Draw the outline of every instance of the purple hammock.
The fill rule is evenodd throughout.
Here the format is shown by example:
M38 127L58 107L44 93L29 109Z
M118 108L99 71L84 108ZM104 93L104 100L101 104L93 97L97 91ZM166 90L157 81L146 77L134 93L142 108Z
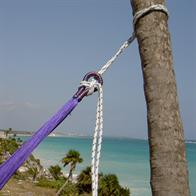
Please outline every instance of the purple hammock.
M88 94L89 88L88 88L84 86L80 86L78 90L71 100L70 100L53 116L28 140L22 144L18 150L12 154L10 158L0 165L0 190L2 189L7 182L17 170L25 161L31 154L34 149L39 145L42 140L46 137L64 120L72 111L82 99L82 98ZM99 83L103 84L102 78L101 77L98 73L94 72L89 72L91 73L86 74L83 80L88 81L90 77L92 77L98 81ZM96 89L93 90L96 91Z

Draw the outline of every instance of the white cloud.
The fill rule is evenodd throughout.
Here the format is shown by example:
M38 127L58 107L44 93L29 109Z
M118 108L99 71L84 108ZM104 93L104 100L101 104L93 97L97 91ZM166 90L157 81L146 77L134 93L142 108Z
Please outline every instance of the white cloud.
M36 109L40 108L38 104L36 104L26 101L28 102L20 102L22 103L16 102L0 102L0 110L13 111L19 109Z

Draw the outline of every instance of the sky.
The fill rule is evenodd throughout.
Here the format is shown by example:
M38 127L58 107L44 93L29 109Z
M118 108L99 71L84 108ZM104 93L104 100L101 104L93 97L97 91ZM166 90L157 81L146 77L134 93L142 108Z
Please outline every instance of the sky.
M120 46L132 34L132 11L129 0L32 0L0 0L0 129L12 128L18 130L35 131L74 94L84 74L90 71L98 70L116 51ZM146 106L143 89L143 81L137 40L125 51L104 75L104 135L115 136L121 136L137 138L147 138ZM196 6L195 0L184 1L180 0L166 1L170 13L169 22L169 30L171 34L174 63L181 114L183 121L186 139L196 139L196 61L195 57L196 53L196 14L195 10ZM66 120L56 129L66 133L71 132L92 135L95 124L97 93L92 96L84 99Z

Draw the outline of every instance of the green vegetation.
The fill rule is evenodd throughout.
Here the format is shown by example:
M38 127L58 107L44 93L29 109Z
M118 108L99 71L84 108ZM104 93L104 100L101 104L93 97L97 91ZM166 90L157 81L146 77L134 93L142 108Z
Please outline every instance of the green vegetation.
M130 194L130 192L128 188L121 187L119 184L119 182L117 176L113 174L103 175L104 174L99 174L99 188L98 192L100 196L129 196ZM91 167L86 167L79 175L77 179L77 183L76 185L78 189L79 194L82 194L91 193Z
M37 186L51 188L55 189L59 189L64 184L64 180L62 179L55 180L51 180L44 178L43 178L39 179L39 180L36 184Z
M65 157L62 159L62 163L65 168L68 165L70 165L69 175L68 176L68 180L72 180L73 178L73 171L75 170L77 163L82 163L83 161L84 160L80 157L80 153L78 151L74 150L69 150Z
M79 152L75 150L69 150L66 155L61 161L64 167L69 166L69 173L67 179L63 174L61 167L58 165L50 166L45 174L44 170L39 159L36 159L32 154L29 158L23 165L20 172L20 168L15 174L13 179L17 181L18 180L24 180L24 182L32 183L32 186L42 187L46 190L52 189L58 191L55 195L64 196L79 196L77 195L86 196L91 196L91 167L87 167L81 171L76 180L75 178L73 182L73 173L76 168L77 164L82 162L84 160L80 156ZM120 185L117 176L113 174L109 174L105 175L103 174L99 174L99 185L98 196L129 196L130 192L128 188L125 188ZM0 163L6 160L20 145L15 138L4 139L0 138Z
M0 156L1 155L5 153L9 153L12 154L16 151L19 146L19 145L14 138L10 139L4 139L0 138L0 154L1 152Z
M79 195L78 190L75 184L70 182L67 182L65 186L62 191L61 191L59 195L62 196L78 196Z
M16 151L19 146L19 145L14 138L10 139L4 139L0 138L0 164L5 160L12 154Z
M65 187L68 186L68 185L71 180L72 183L73 179L73 171L75 170L77 163L80 163L84 160L80 157L80 153L78 151L74 150L69 150L65 157L62 160L63 166L66 167L68 165L70 165L70 168L68 177L64 184L58 191L56 195L60 195L63 190L65 190Z
M50 188L58 190L62 187L64 188L59 192L59 195L62 196L73 196L71 195L75 196L79 195L77 187L75 183L70 182L66 180L61 178L62 179L54 180L49 180L45 178L40 179L36 184L36 185L40 187ZM65 180L66 181L66 185L65 182Z
M79 194L86 193L91 193L91 183L92 185L91 178L91 167L87 166L89 167L86 167L86 169L82 170L77 179L77 183L76 185L78 189Z
M18 180L24 180L26 179L34 181L37 179L37 176L41 176L41 175L43 168L40 163L40 160L35 158L33 155L30 155L30 156L25 162L22 167L23 167L23 171L21 173L20 169L15 173L13 177ZM0 163L2 163L7 159L9 158L11 154L12 154L18 149L20 145L15 138L4 139L0 138Z
M58 165L54 165L56 166L50 166L49 171L51 175L52 175L55 180L60 180L62 178L63 174L61 170L61 167Z
M113 174L107 174L109 175L105 175L101 176L100 180L99 181L99 195L106 196L129 196L130 194L130 192L128 188L124 188L119 185L119 182L117 176Z
M12 128L7 129L9 130L5 130L6 139L7 138L9 137L9 133L10 135L12 131Z
M37 176L39 173L38 169L35 167L31 167L33 168L29 168L28 172L31 177L32 175L32 180L35 181Z

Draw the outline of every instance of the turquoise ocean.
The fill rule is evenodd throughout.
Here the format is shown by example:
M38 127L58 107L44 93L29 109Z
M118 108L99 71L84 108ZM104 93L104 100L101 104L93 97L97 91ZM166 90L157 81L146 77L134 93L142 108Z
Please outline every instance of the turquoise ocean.
M149 182L150 176L149 155L148 142L145 140L134 139L116 138L109 138L107 137L103 139L102 151L101 154L100 171L104 173L113 173L117 175L121 184L130 188L131 194L133 196L150 196L151 192ZM62 166L60 161L65 155L68 150L74 149L79 151L83 159L83 163L78 165L75 173L78 174L81 170L90 165L91 159L91 153L92 139L89 137L48 137L37 147L33 154L40 159L42 164L46 167L53 165L58 164ZM191 191L192 196L196 195L196 143L192 142L193 143L186 143L187 157L188 161L189 173L189 180ZM62 169L66 172L68 172L68 169ZM28 138L24 137L22 139L26 140Z

